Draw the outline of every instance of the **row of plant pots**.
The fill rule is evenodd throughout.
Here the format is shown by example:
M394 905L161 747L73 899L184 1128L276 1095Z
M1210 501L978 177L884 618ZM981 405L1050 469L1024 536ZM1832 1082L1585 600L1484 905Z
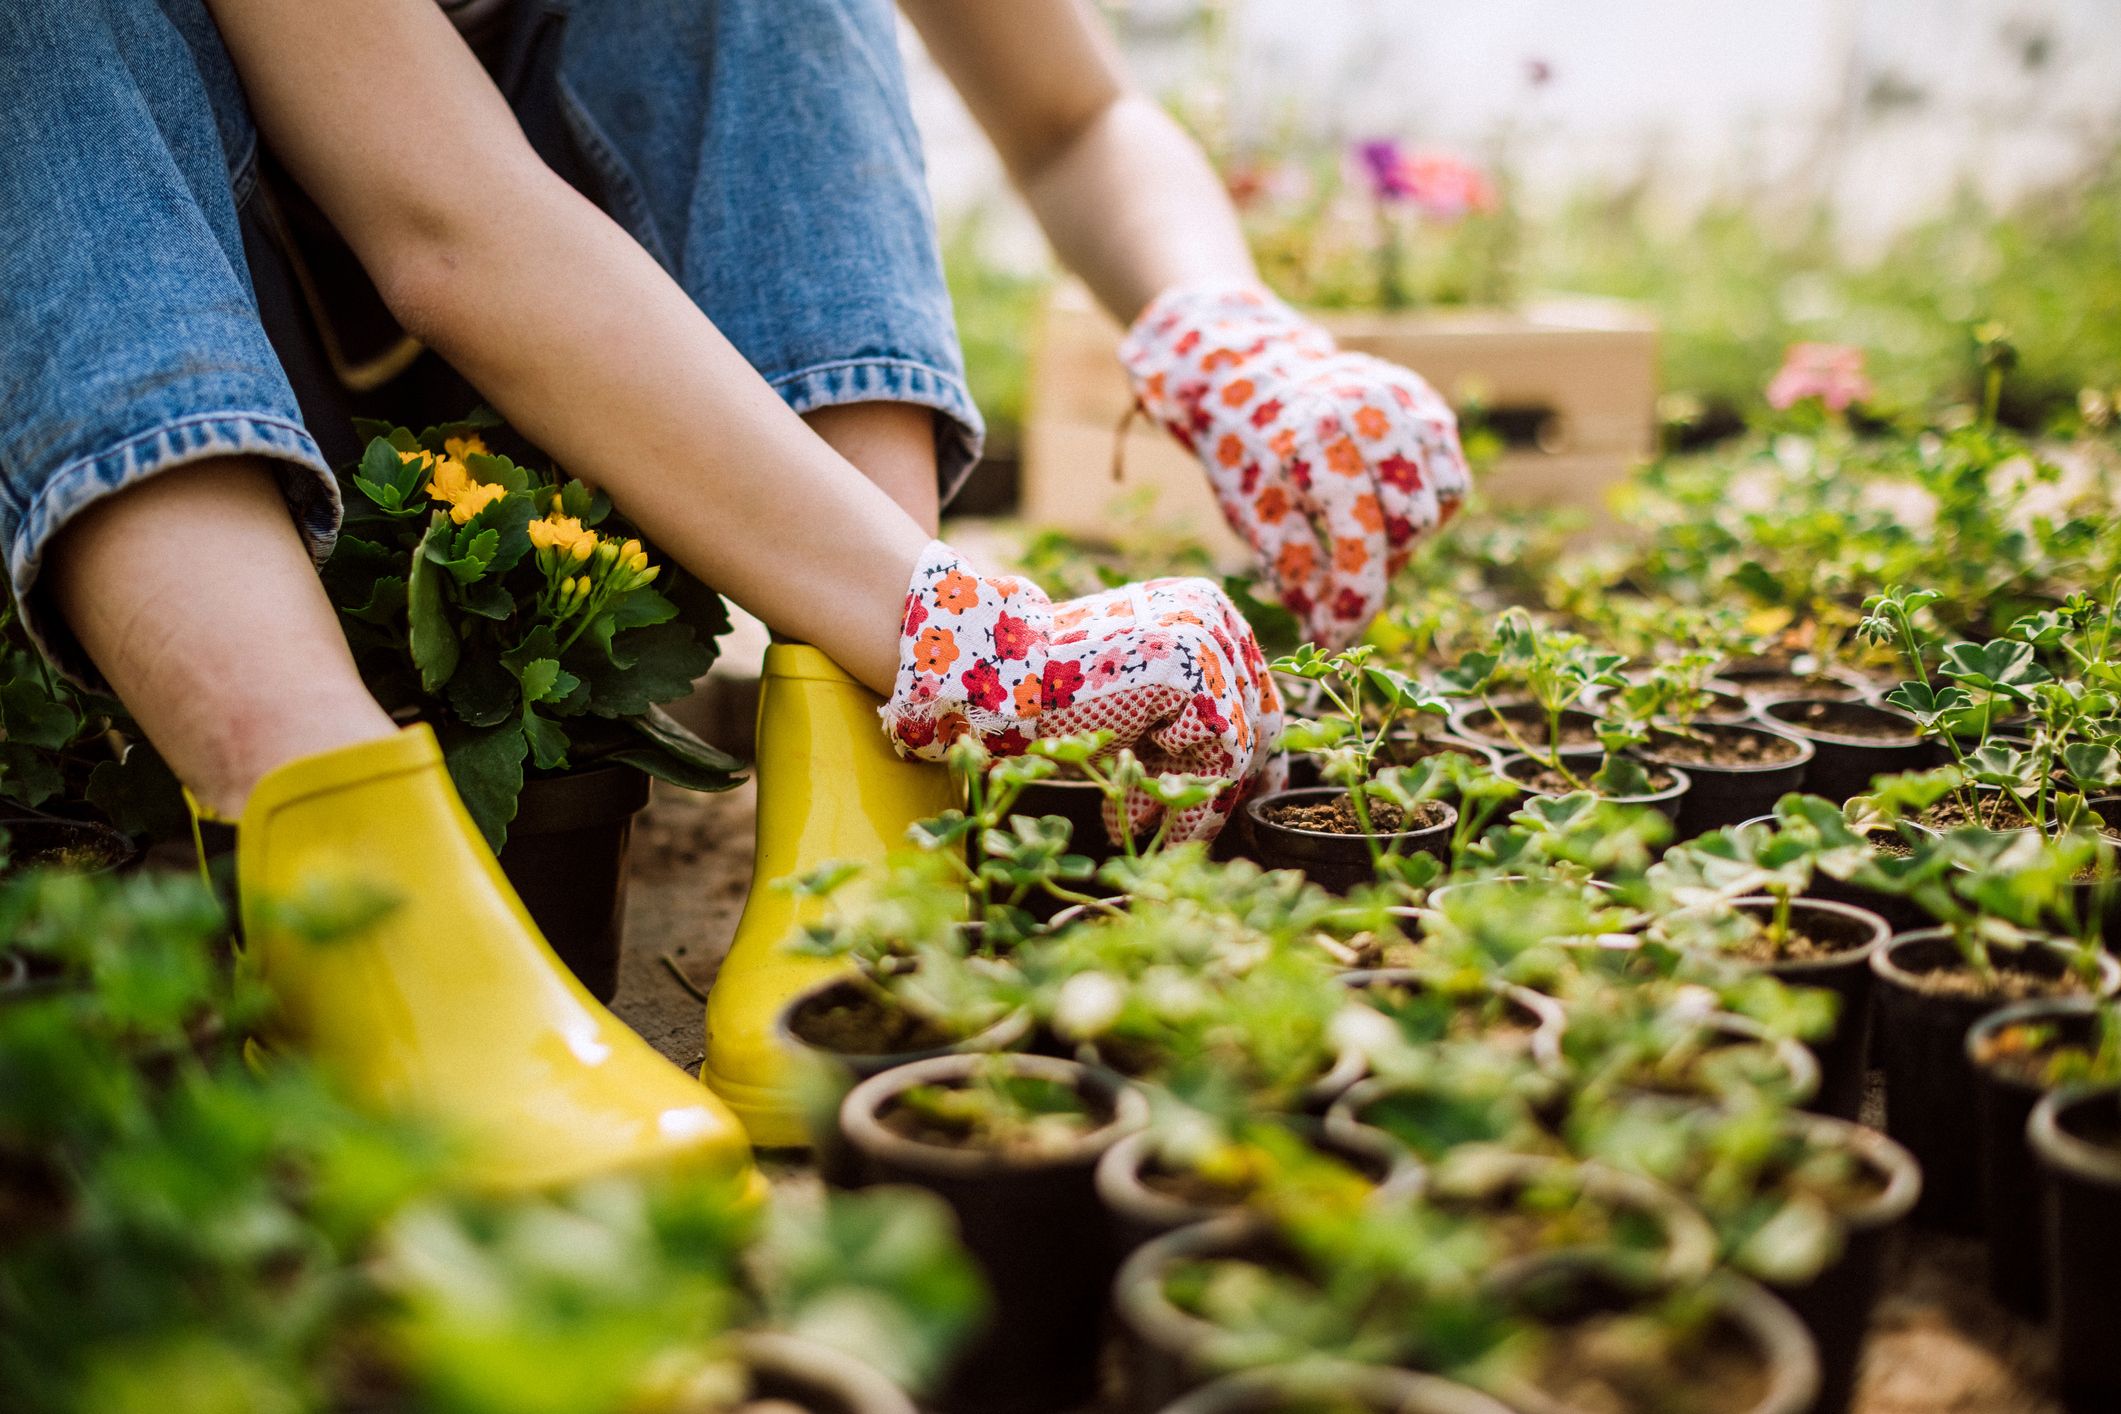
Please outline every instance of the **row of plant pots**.
M916 1182L950 1202L997 1292L989 1342L968 1354L941 1408L1008 1411L1066 1407L1059 1397L1087 1396L1095 1367L1090 1358L1107 1284L1126 1251L1211 1222L1242 1201L1242 1192L1203 1196L1199 1186L1156 1173L1158 1156L1150 1136L1138 1129L1143 1111L1125 1076L1087 1051L1089 1065L1034 1054L982 1059L982 1053L1034 1041L1029 1019L1018 1013L959 1043L932 1036L937 1053L909 1061L904 1054L839 1055L833 1063L861 1079L837 1114L838 1155L827 1159L828 1176L845 1183ZM1068 1084L1090 1098L1100 1124L1033 1164L1012 1163L1007 1154L944 1146L893 1129L885 1118L896 1096L997 1063ZM1842 1401L1852 1383L1865 1313L1876 1288L1885 1234L1911 1204L1920 1182L1913 1162L1881 1136L1839 1125L1861 1153L1879 1155L1877 1192L1852 1213L1845 1259L1820 1279L1788 1293L1818 1333L1824 1359L1805 1348L1803 1368L1822 1367L1829 1396ZM1390 1101L1392 1090L1338 1064L1305 1103L1328 1114L1291 1121L1315 1146L1365 1176L1381 1199L1419 1191L1427 1183L1427 1169L1371 1123L1370 1104ZM1670 1254L1655 1274L1666 1281L1705 1274L1714 1256L1714 1238L1685 1204L1649 1181L1613 1172L1596 1185L1605 1193L1649 1194L1638 1206L1665 1214ZM1137 1332L1130 1334L1132 1407L1148 1412L1187 1392L1210 1373ZM1565 1016L1559 1003L1523 988L1496 988L1493 1005L1521 1031L1528 1054L1557 1067ZM1773 1049L1787 1078L1778 1088L1793 1100L1811 1098L1818 1071L1805 1048L1785 1042ZM801 1042L801 1016L854 1001L853 983L828 983L792 1006L784 1033ZM1405 973L1356 971L1341 974L1342 985L1356 989L1419 984ZM1735 1017L1709 1019L1742 1045L1763 1042L1757 1024ZM1113 1298L1122 1315L1145 1300L1122 1275ZM1815 1369L1791 1388L1811 1389L1819 1374ZM1815 1408L1806 1401L1762 1407Z

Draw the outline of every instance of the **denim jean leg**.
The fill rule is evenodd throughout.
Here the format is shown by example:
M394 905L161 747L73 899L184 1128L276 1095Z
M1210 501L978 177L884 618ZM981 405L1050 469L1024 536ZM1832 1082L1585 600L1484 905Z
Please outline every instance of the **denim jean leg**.
M891 0L574 0L561 61L562 98L579 144L603 178L605 206L658 258L731 341L796 411L860 401L901 401L936 409L939 486L946 501L977 459L983 428L968 392L898 46Z
M308 433L259 319L242 252L234 187L254 145L235 76L199 0L11 1L0 6L0 93L12 126L0 149L0 230L0 544L29 629L67 671L87 678L89 667L37 587L47 545L61 527L93 502L168 468L230 453L262 456L277 465L296 521L318 558L328 553L340 506L332 476Z

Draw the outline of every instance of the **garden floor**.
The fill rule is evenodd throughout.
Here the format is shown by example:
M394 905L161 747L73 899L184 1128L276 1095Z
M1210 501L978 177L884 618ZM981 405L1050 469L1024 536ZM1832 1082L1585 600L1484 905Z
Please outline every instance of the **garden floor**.
M666 957L702 992L709 986L743 907L751 862L754 788L749 784L718 796L658 789L635 834L628 914L617 1012L674 1062L695 1071L702 1058L702 1007L673 974ZM2011 1316L1986 1297L1979 1243L1927 1234L1903 1234L1885 1296L1877 1306L1857 1414L2046 1414L2061 1407L2043 1394L2052 1349L2039 1330Z

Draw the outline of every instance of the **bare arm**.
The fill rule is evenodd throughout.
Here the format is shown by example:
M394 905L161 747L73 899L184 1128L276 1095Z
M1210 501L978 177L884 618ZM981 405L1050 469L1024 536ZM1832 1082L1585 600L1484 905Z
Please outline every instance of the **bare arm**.
M1085 0L902 0L902 7L999 151L1063 262L1084 280L1121 323L1130 322L1157 293L1177 283L1255 279L1256 273L1223 185L1194 141L1155 104L1129 89L1119 57Z
M345 236L402 324L454 364L505 417L583 477L597 484L670 555L784 633L816 645L873 688L888 692L896 670L902 596L928 533L794 415L645 250L538 159L502 98L433 0L210 0L264 137Z

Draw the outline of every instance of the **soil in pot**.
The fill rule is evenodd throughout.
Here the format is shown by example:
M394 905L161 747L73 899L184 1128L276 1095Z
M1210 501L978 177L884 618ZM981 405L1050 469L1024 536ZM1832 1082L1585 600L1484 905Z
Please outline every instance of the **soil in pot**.
M1874 1062L1886 1077L1886 1131L1917 1157L1926 1182L1917 1221L1966 1234L1979 1230L1981 1197L1977 1132L1967 1113L1976 1082L1967 1052L1967 1036L1974 1023L2007 1003L2034 997L2085 994L2111 995L2121 978L2121 967L2101 954L2097 982L2088 982L2071 967L2075 953L2061 945L2035 943L2018 950L1992 948L1993 973L1985 978L1969 967L1948 933L1933 929L1900 936L1873 954L1875 1023Z
M1586 1261L1542 1264L1521 1278L1515 1304L1538 1325L1529 1365L1500 1391L1507 1402L1527 1414L1802 1414L1812 1408L1818 1389L1817 1359L1808 1337L1794 1316L1774 1297L1752 1284L1728 1278L1683 1291L1636 1287Z
M1402 1034L1417 1045L1447 1040L1462 1041L1480 1040L1500 1050L1534 1057L1543 1064L1558 1065L1566 1015L1559 1002L1524 987L1496 986L1447 995L1437 993L1421 976L1410 970L1383 969L1345 972L1336 980L1361 995L1368 1004L1394 1020Z
M2111 1088L2057 1090L2041 1100L2027 1126L2027 1139L2042 1171L2044 1241L2050 1326L2056 1339L2058 1376L2067 1409L2077 1414L2107 1414L2121 1406L2121 1346L2114 1334L2116 1272L2121 1272L2121 1093Z
M1755 934L1748 945L1728 954L1793 986L1817 987L1834 992L1839 1002L1832 1030L1808 1043L1821 1072L1819 1091L1809 1108L1840 1119L1854 1120L1860 1113L1868 1070L1873 978L1868 957L1892 936L1885 920L1862 909L1811 897L1791 900L1789 930L1779 948L1763 934ZM1774 915L1774 901L1764 895L1735 900L1733 905L1766 923Z
M917 1053L945 1050L963 1038L935 1022L898 1006L872 988L845 979L807 994L789 1008L787 1027L796 1038L817 1049L848 1057L904 1057Z
M1373 844L1403 853L1443 851L1457 816L1454 807L1433 800L1419 803L1414 821L1403 820L1396 809L1374 797L1366 803L1376 835L1360 834L1346 790L1335 786L1275 792L1254 798L1245 805L1253 855L1266 868L1300 868L1315 884L1339 894L1374 878Z
M1801 789L1813 751L1812 744L1763 727L1738 724L1698 723L1686 734L1659 730L1635 753L1645 761L1684 768L1692 784L1680 801L1676 822L1678 834L1686 838L1770 812L1781 795Z
M1475 704L1459 710L1451 719L1453 732L1471 741L1507 752L1555 746L1563 750L1596 750L1601 746L1596 732L1601 719L1595 713L1579 708L1565 708L1561 714L1559 741L1550 741L1550 724L1547 715L1535 702L1521 701L1485 706Z
M1979 1156L1981 1228L1988 1247L1988 1287L2001 1303L2022 1315L2036 1319L2045 1311L2045 1269L2039 1219L2039 1175L2026 1139L2026 1125L2039 1100L2052 1089L2087 1072L2098 1044L2099 1002L2082 996L2029 1002L2003 1008L1978 1021L1967 1034L1967 1051L1975 1081L1974 1108Z
M1661 1281L1694 1281L1708 1274L1716 1258L1716 1236L1703 1217L1676 1192L1648 1178L1598 1165L1539 1155L1463 1150L1443 1158L1431 1175L1426 1199L1438 1209L1478 1220L1503 1261L1592 1253Z
M1839 803L1869 791L1875 776L1925 768L1937 760L1937 747L1919 736L1914 719L1896 709L1865 702L1807 697L1766 702L1760 709L1761 717L1772 725L1811 742L1816 752L1805 773L1805 790Z
M0 879L37 869L52 869L80 873L99 874L127 866L139 853L131 838L107 825L48 816L0 816L0 827L7 832L7 858Z
M1590 789L1607 799L1624 804L1649 805L1675 821L1692 782L1679 768L1652 764L1643 767L1652 790L1645 794L1607 795L1590 784L1601 766L1602 753L1563 753L1564 761L1575 780L1551 764L1519 753L1504 758L1498 769L1502 775L1538 795L1557 796Z
M1854 679L1796 671L1790 663L1767 660L1729 665L1722 670L1719 677L1733 684L1742 695L1757 702L1796 697L1849 700L1860 700L1869 695L1868 688Z
M1971 806L1955 794L1931 806L1917 818L1919 823L1933 830L1945 832L1969 826L1999 832L2008 832L2032 828L2035 822L2009 799L1994 791L1978 791Z
M1117 1261L1093 1182L1093 1172L1104 1151L1145 1119L1146 1102L1116 1079L1063 1059L1018 1054L946 1056L907 1064L871 1077L848 1093L841 1105L839 1131L865 1182L916 1184L937 1194L953 1211L964 1243L979 1264L991 1295L984 1334L954 1362L936 1406L947 1414L1048 1414L1082 1405L1094 1393L1099 1319Z

